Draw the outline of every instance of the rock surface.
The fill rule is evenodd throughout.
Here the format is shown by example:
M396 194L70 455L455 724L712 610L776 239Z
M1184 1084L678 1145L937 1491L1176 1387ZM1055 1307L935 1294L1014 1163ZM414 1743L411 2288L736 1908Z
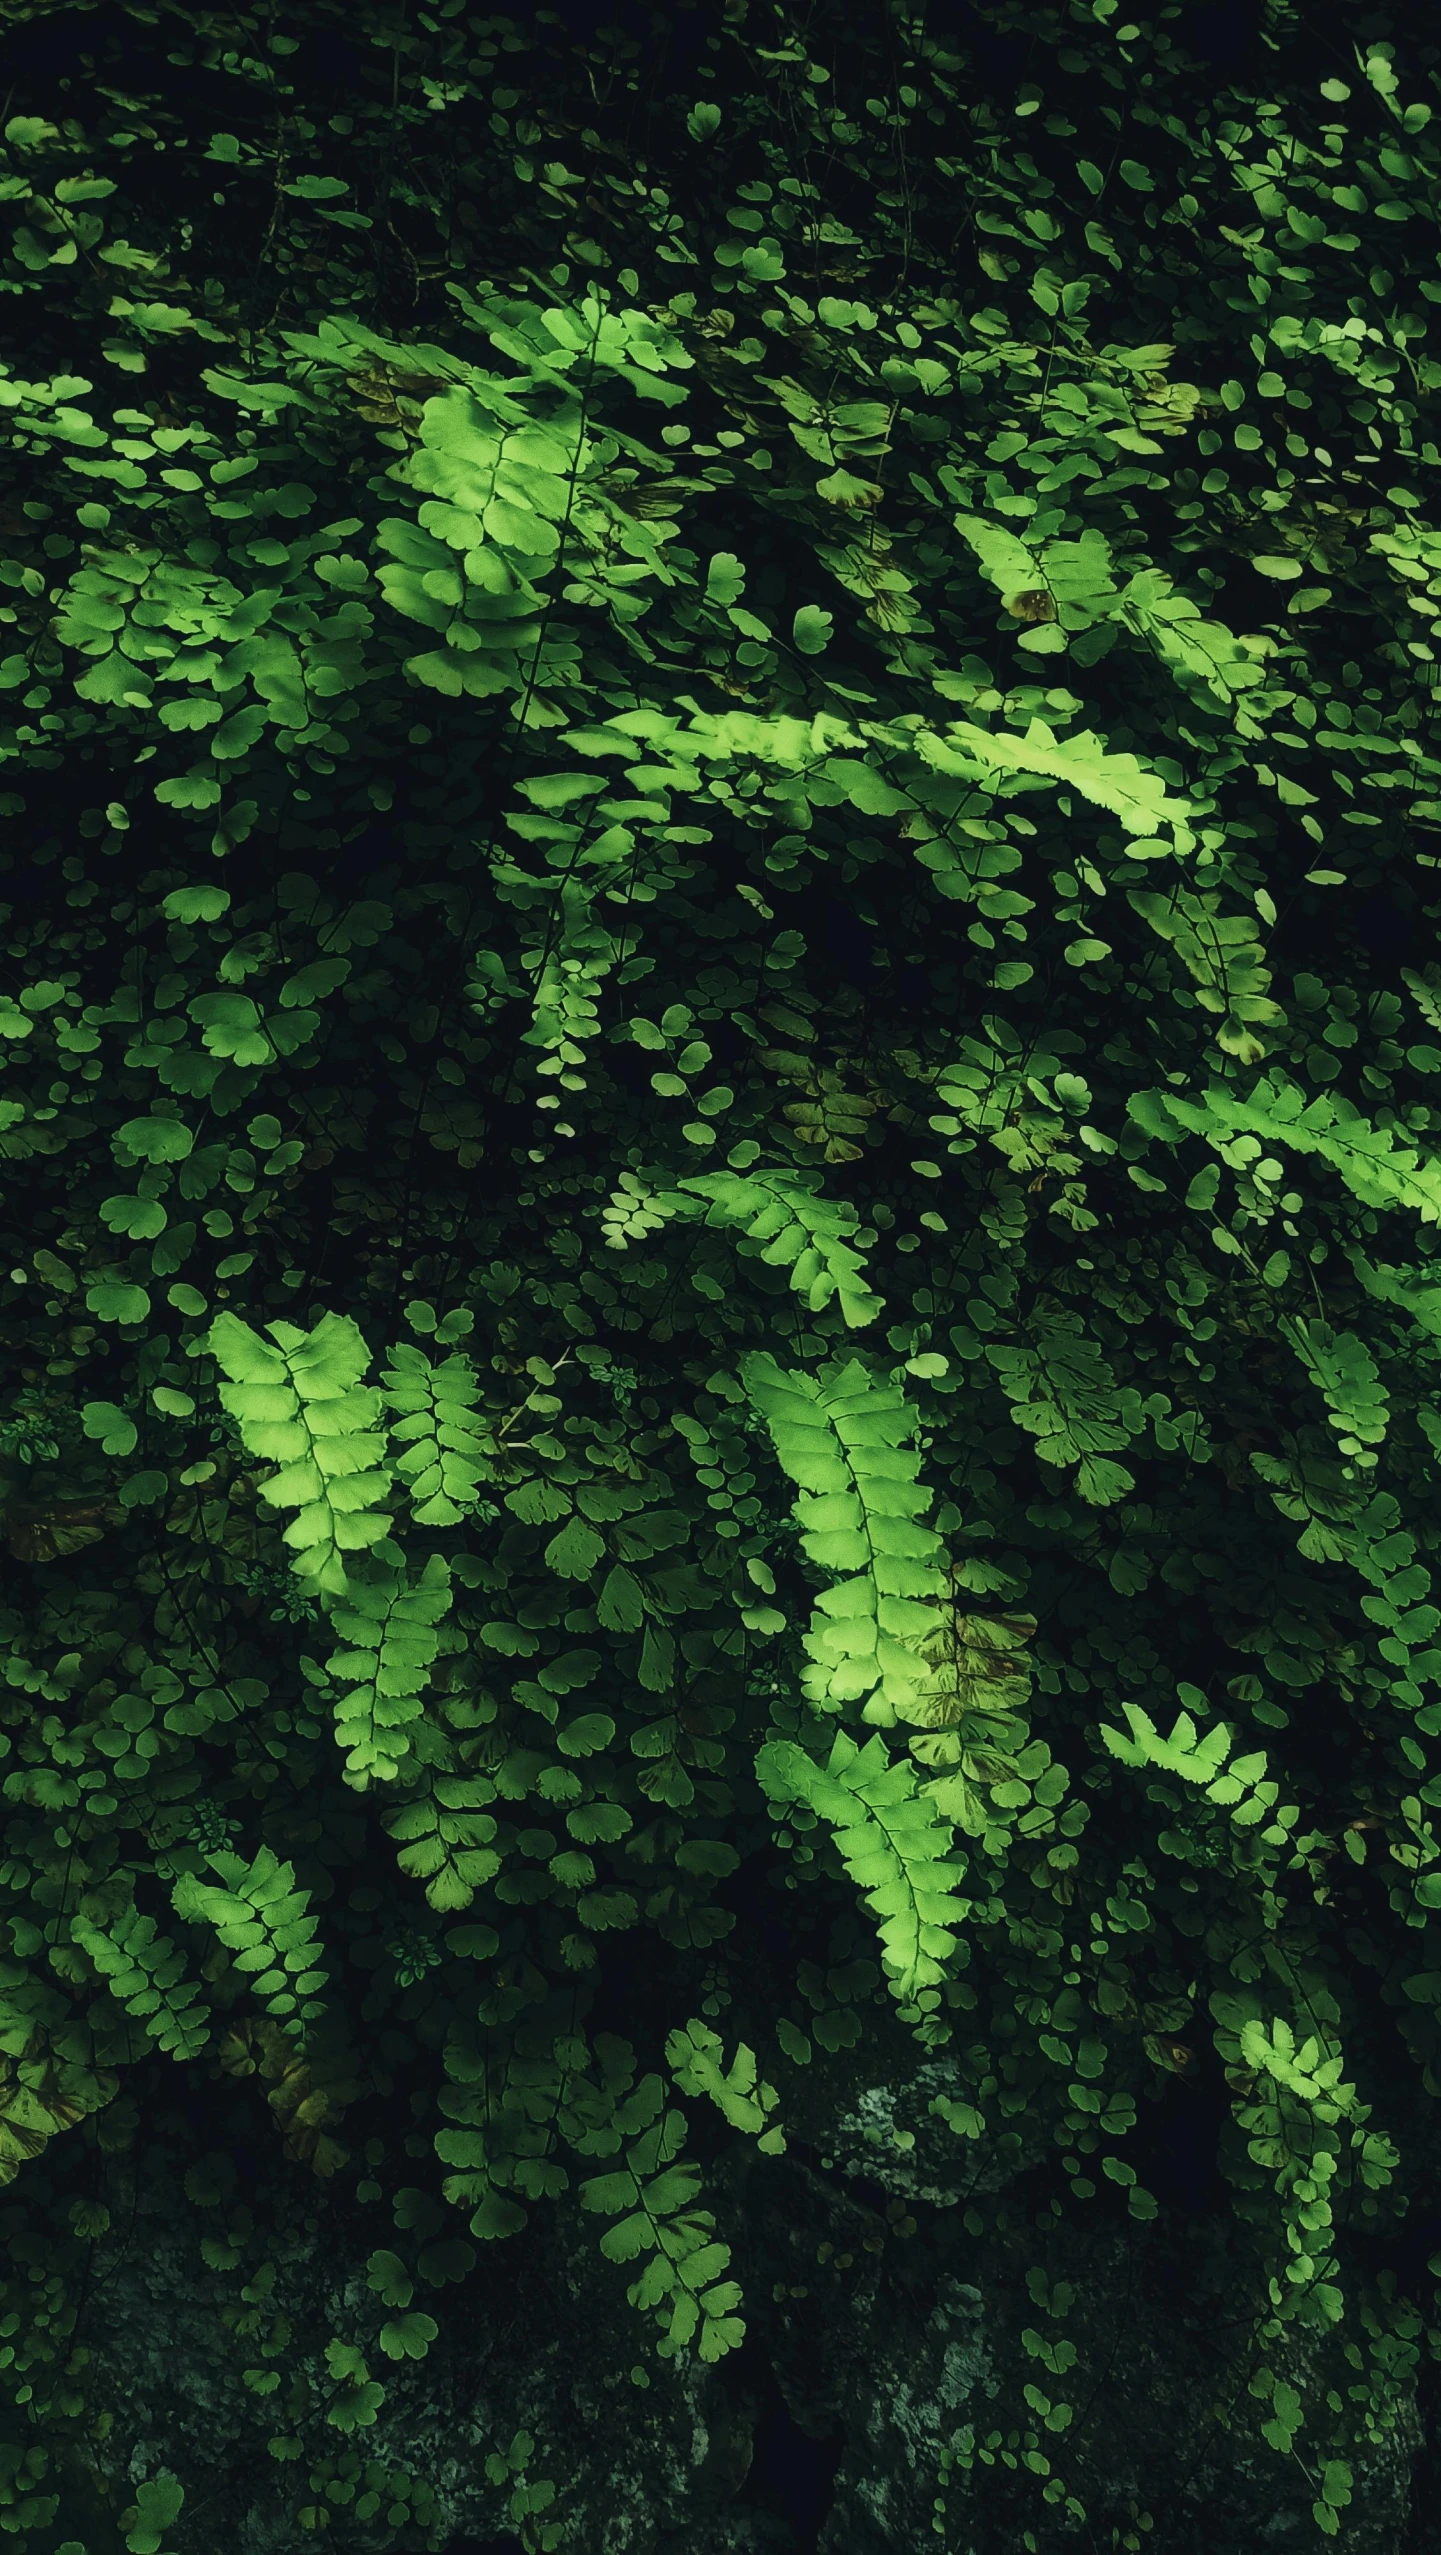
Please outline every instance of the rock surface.
M717 2207L745 2233L736 2255L749 2329L744 2347L714 2367L661 2364L589 2222L541 2209L523 2236L485 2248L464 2280L416 2297L441 2328L423 2360L369 2359L386 2392L373 2423L347 2438L311 2418L305 2455L278 2462L266 2442L290 2429L285 2393L297 2368L323 2390L328 2337L374 2334L368 2256L394 2238L388 2216L313 2182L285 2209L256 2149L255 2237L229 2272L201 2262L200 2238L223 2238L238 2202L195 2208L164 2139L139 2144L122 2166L132 2205L97 2251L83 2328L92 2394L129 2482L170 2469L187 2487L166 2555L298 2555L301 2547L447 2549L450 2555L571 2555L987 2555L1040 2555L1147 2548L1149 2555L1246 2555L1315 2541L1313 2465L1304 2428L1289 2459L1269 2448L1236 2346L1238 2239L1223 2212L1167 2210L1152 2224L1132 2223L1115 2191L1059 2220L1041 2220L1050 2168L1033 2122L990 2147L958 2134L928 2108L952 2083L945 2058L879 2076L854 2052L812 2103L793 2102L785 2156L722 2153L715 2175ZM1433 2498L1412 2504L1436 2466L1434 2373L1403 2385L1394 2422L1357 2469L1336 2555L1421 2555L1438 2543ZM1089 2510L1085 2525L1040 2500L998 2413L1029 2382L1076 2407L1068 2429L1037 2437ZM526 2474L556 2486L550 2510L514 2524L485 2464L524 2431L536 2441ZM1304 2346L1273 2366L1310 2407L1327 2383ZM1075 2292L1068 2320L1053 2325L1027 2276L1036 2264ZM1074 2341L1076 2363L1053 2374L1021 2339ZM269 2398L237 2383L245 2367L283 2372ZM273 2288L257 2295L253 2270L265 2253L276 2263ZM281 2315L291 2336L267 2359Z

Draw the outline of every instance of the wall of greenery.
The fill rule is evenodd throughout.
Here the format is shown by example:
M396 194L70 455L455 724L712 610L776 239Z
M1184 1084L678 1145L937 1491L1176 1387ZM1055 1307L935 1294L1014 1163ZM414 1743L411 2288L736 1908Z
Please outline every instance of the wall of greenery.
M1420 2555L1441 2456L1441 1838L1441 1374L1438 74L1424 25L1268 3L1253 23L1188 8L739 1L609 25L449 1L14 5L2 12L0 1300L0 2531L41 2555L516 2545L531 2551L1229 2549L1221 2485L1254 2451L1298 2541ZM878 2415L837 2435L851 2517L745 2508L746 2445L681 2504L672 2445L846 2330ZM938 2266L986 2306L1006 2246L1022 2289L947 2415L907 2416L874 2336L902 2291L936 2330ZM1168 2282L1186 2421L1145 2468L1120 2371L1144 2283ZM220 2372L187 2432L175 2306L121 2303L172 2245ZM484 2328L504 2417L449 2464L414 2441L463 2431L455 2387ZM840 2153L859 2099L871 2165Z

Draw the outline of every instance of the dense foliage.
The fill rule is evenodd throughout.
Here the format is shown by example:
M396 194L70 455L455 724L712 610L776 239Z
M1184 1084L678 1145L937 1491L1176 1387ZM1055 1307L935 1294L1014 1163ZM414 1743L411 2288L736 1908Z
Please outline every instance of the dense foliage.
M746 2263L746 2208L856 2051L925 2066L967 2227L1025 2229L1035 2310L988 2416L958 2425L929 2481L939 2545L1167 2544L1166 2515L1105 2505L1105 2388L1073 2401L1064 2230L1107 2215L1145 2244L1166 2215L1155 2124L1179 2081L1214 2115L1230 2331L1198 2381L1223 2432L1250 2400L1323 2533L1350 2541L1354 2469L1439 2357L1441 1739L1438 831L1436 61L1383 26L1270 8L1222 60L1174 5L1138 25L1116 0L919 15L832 0L600 31L428 6L28 5L5 10L1 1139L13 1265L0 1287L4 1577L0 2526L36 2549L200 2550L204 2478L150 2466L91 2384L137 2159L177 2156L196 2261L229 2279L235 2419L294 2482L294 2526L359 2549L446 2542L430 2479L366 2456L389 2391L516 2248L605 2331L616 2413L740 2348L774 2266ZM288 2312L281 2238L326 2192L370 2215L368 2275L335 2331ZM569 2547L566 2437L494 2441L491 2512L528 2550ZM800 2298L835 2313L852 2258L822 2245ZM974 2207L975 2160L1022 2151L1026 2173Z

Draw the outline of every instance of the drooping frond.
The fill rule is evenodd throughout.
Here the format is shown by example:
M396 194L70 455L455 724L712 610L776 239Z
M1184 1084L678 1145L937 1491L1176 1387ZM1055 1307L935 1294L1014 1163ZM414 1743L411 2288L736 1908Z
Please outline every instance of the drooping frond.
M932 1628L943 1587L943 1547L924 1519L933 1494L920 1483L914 1411L896 1385L878 1377L857 1359L828 1367L821 1375L781 1368L775 1359L759 1351L743 1360L741 1372L750 1399L765 1420L780 1464L798 1490L795 1511L807 1557L835 1575L838 1583L818 1596L805 1643L809 1661L801 1677L806 1698L822 1710L861 1700L866 1720L885 1726L904 1716L930 1675L915 1646Z
M382 1504L390 1487L378 1393L362 1383L371 1353L352 1319L327 1313L309 1336L284 1321L268 1325L272 1346L232 1313L221 1313L211 1326L208 1344L225 1372L219 1395L250 1454L280 1466L258 1485L267 1503L298 1512L284 1531L297 1576L318 1595L339 1595L346 1586L344 1554L370 1549L386 1535L390 1520Z
M919 1787L913 1767L904 1760L891 1760L878 1732L861 1748L843 1731L837 1731L824 1767L793 1741L768 1741L757 1756L757 1776L774 1803L804 1802L828 1822L845 1865L877 1921L885 1969L897 1997L908 2003L939 1980L955 1944L955 1928L971 1911L957 1893L967 1866L952 1853L952 1831Z

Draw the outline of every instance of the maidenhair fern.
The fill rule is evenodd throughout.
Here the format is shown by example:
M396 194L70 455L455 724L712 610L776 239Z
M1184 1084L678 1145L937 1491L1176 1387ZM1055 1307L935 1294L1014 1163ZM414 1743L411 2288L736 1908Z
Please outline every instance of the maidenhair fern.
M1356 1333L1335 1330L1320 1320L1299 1318L1279 1324L1323 1398L1342 1453L1360 1470L1375 1470L1378 1449L1384 1440L1389 1420L1388 1399L1373 1355Z
M931 1773L924 1790L936 1808L968 1835L985 1840L986 1850L1006 1850L1011 1814L1033 1801L1049 1809L1066 1789L1066 1769L1052 1764L1046 1742L1029 1739L1024 1708L1032 1679L1029 1646L1036 1630L1035 1618L1007 1614L969 1615L955 1601L943 1608L921 1651L932 1674L907 1716L924 1724L909 1741L912 1758Z
M210 2018L199 1981L188 1976L185 1954L158 1929L154 1919L131 1906L102 1926L77 1916L71 1919L71 1933L127 2012L138 2019L163 2051L182 2061L196 2057L208 2042Z
M1231 1088L1212 1084L1202 1100L1189 1100L1170 1090L1132 1093L1127 1114L1148 1134L1174 1145L1187 1133L1201 1134L1219 1151L1240 1135L1252 1135L1265 1144L1316 1157L1333 1169L1353 1196L1369 1209L1403 1209L1426 1226L1441 1222L1441 1163L1423 1154L1390 1127L1378 1126L1340 1093L1324 1092L1312 1096L1274 1072L1262 1076L1244 1098Z
M173 2453L107 2318L140 2134L145 2179L235 2287L229 2439L285 2542L444 2535L384 2437L406 2423L433 2319L418 2285L472 2286L539 2359L501 2372L465 2527L595 2536L596 2475L656 2495L696 2371L652 2370L651 2421L521 2430L579 2305L603 2376L636 2354L717 2355L741 2330L722 2240L802 2122L818 2154L849 2144L855 2049L991 2197L936 2214L937 2272L984 2288L1004 2395L938 2432L918 2394L915 2465L852 2441L832 2533L863 2535L879 2464L898 2543L1114 2541L1136 2555L1169 2477L1141 2462L1131 2514L1081 2507L1106 2396L1099 2330L1050 2330L1088 2280L1085 2216L1160 2214L1128 2139L1207 2016L1232 2106L1219 2168L1235 2314L1205 2392L1235 2417L1230 2470L1264 2434L1334 2534L1349 2443L1394 2462L1441 2352L1402 2213L1428 2208L1427 2090L1441 2081L1441 733L1418 696L1441 612L1441 531L1429 525L1439 311L1425 49L1364 38L1323 84L1293 0L1273 0L1263 91L1213 111L1180 42L1129 30L1110 5L1025 17L1033 103L1075 125L1042 211L1032 141L965 38L937 47L890 14L738 6L680 146L694 200L514 183L517 135L584 131L606 86L641 163L651 105L543 28L506 36L504 115L487 41L449 0L422 58L354 7L354 129L337 155L303 0L283 64L287 170L256 186L246 48L145 50L122 129L16 59L0 1153L16 1232L0 1271L0 2531L160 2555ZM891 2247L861 2287L862 2334L831 2333L848 2202L813 2179L818 2400L884 2397ZM337 2227L380 2214L371 2287L321 2283L282 2238L295 2168L337 2178ZM428 343L354 313L374 298L366 215L403 193ZM754 164L806 164L838 263L806 300L785 210L743 212ZM1330 325L1325 178L1380 334ZM101 267L170 259L164 302L96 290ZM1219 616L1215 566L1243 554L1262 629ZM757 2361L794 2328L794 2290L755 2302ZM967 2509L945 2511L925 2441L971 2465ZM906 2085L886 1999L943 2062ZM1006 195L1030 209L1004 238L955 214ZM1361 2113L1408 2124L1406 2189ZM1258 220L1217 223L1224 188L1253 184Z
M723 2064L723 2045L719 2035L699 2019L695 2019L668 2035L665 2058L675 2084L684 2093L708 2096L730 2125L755 2135L760 2152L779 2155L785 2151L785 2136L776 2114L778 2097L774 2087L760 2079L754 2052L742 2042L728 2068Z
M682 2114L665 2108L662 2079L647 2075L625 2106L628 2128L643 2123L626 2144L624 2165L582 2183L579 2194L583 2208L614 2220L600 2238L600 2250L611 2262L644 2264L627 2293L631 2305L656 2315L663 2327L658 2355L669 2359L692 2345L703 2362L714 2362L743 2342L745 2321L733 2311L740 2302L740 2287L729 2275L730 2249L716 2237L714 2216L698 2206L701 2178L697 2165L679 2162L687 2128Z
M935 1607L944 1590L943 1549L934 1531L921 1522L934 1494L919 1483L919 1456L911 1445L917 1416L896 1384L878 1378L857 1359L829 1365L820 1375L782 1368L770 1355L758 1351L744 1358L741 1370L748 1397L764 1419L782 1467L801 1492L794 1506L806 1555L825 1570L845 1576L818 1597L805 1642L804 1694L817 1708L830 1711L861 1701L865 1720L882 1726L920 1717L915 1703L931 1676L917 1646L936 1625Z
M985 1351L1006 1395L1014 1424L1035 1440L1039 1457L1059 1470L1074 1471L1077 1492L1092 1506L1113 1506L1135 1487L1135 1476L1114 1459L1145 1426L1143 1399L1134 1387L1121 1387L1107 1359L1076 1313L1055 1308L1033 1322L1031 1338L1017 1343L989 1342Z
M769 1741L757 1753L756 1771L763 1788L782 1812L789 1803L804 1803L830 1824L840 1856L878 1923L884 1969L898 1999L925 2012L938 2004L937 1985L955 1948L955 1929L970 1913L970 1904L956 1894L967 1870L964 1861L952 1854L953 1831L919 1787L913 1767L904 1760L891 1761L879 1732L860 1748L845 1731L837 1731L825 1766L792 1741Z
M848 1328L863 1327L883 1310L880 1300L864 1281L862 1256L845 1238L859 1227L855 1207L822 1194L820 1175L798 1171L700 1174L679 1183L681 1199L702 1201L707 1224L735 1229L766 1265L785 1267L792 1288L814 1314L835 1300Z
M345 1781L359 1791L375 1780L394 1781L410 1752L412 1726L421 1715L425 1686L438 1649L437 1628L451 1605L450 1569L442 1557L432 1553L418 1581L412 1585L400 1560L387 1558L383 1550L370 1558L367 1575L351 1572L344 1598L331 1600L331 1619L338 1638L352 1646L333 1650L327 1665L333 1679L352 1681L335 1706L336 1738L346 1752Z
M452 1525L473 1505L486 1439L470 1422L475 1408L475 1370L458 1354L434 1366L424 1352L404 1344L393 1352L383 1391L361 1384L371 1354L356 1324L327 1314L308 1337L288 1324L271 1325L273 1349L233 1316L223 1314L212 1327L210 1344L229 1378L219 1389L250 1453L281 1460L281 1471L259 1485L268 1502L300 1508L285 1537L296 1549L293 1568L327 1608L340 1643L328 1663L331 1678L350 1682L335 1704L336 1740L346 1752L345 1779L355 1790L396 1778L405 1759L450 1598L449 1564L433 1553L416 1581L389 1536L385 1499L395 1473L408 1483L419 1525ZM378 1421L383 1401L398 1415L395 1432L404 1450L391 1459ZM344 1554L366 1555L347 1570Z
M1166 894L1138 889L1129 890L1128 902L1158 936L1174 948L1195 988L1194 1000L1201 1010L1222 1018L1216 1036L1219 1047L1246 1063L1258 1063L1266 1053L1265 1031L1279 1027L1285 1014L1269 993L1271 979L1258 917L1242 904L1224 912L1219 894L1175 883Z
M430 1906L449 1914L469 1907L478 1888L499 1872L501 1857L494 1844L496 1823L487 1806L494 1798L494 1788L482 1774L427 1769L420 1785L384 1814L384 1827L400 1848L397 1859L401 1872L423 1883Z
M708 1225L735 1230L767 1265L787 1268L790 1285L813 1313L835 1301L848 1328L861 1327L878 1317L883 1304L864 1281L862 1257L847 1238L857 1230L860 1218L852 1205L823 1195L820 1174L788 1169L753 1173L721 1172L684 1178L676 1187L650 1192L635 1173L626 1173L602 1214L602 1229L610 1248L621 1249L667 1222L703 1216Z
M483 1482L490 1478L495 1436L478 1408L478 1381L471 1359L456 1351L436 1365L422 1350L408 1343L393 1348L379 1388L382 1401L392 1414L391 1438L398 1450L394 1468L408 1489L417 1524L426 1527L451 1527L476 1510Z
M1204 687L1225 709L1264 679L1262 661L1223 625L1203 618L1195 601L1176 589L1168 572L1153 567L1140 570L1129 579L1118 599L1120 619L1149 641L1159 658L1175 672Z
M21 2055L0 2057L0 2188L14 2181L22 2166L40 2154L49 2141L110 2102L119 2086L114 2070L91 2067L79 2060L56 2055L41 2043Z
M1235 1826L1258 1829L1261 1844L1278 1846L1290 1844L1301 1813L1296 1806L1279 1802L1279 1786L1266 1779L1267 1754L1258 1750L1228 1761L1234 1742L1230 1729L1220 1722L1199 1739L1191 1710L1181 1709L1169 1737L1163 1737L1142 1708L1128 1701L1123 1707L1130 1729L1129 1738L1103 1723L1099 1734L1109 1753L1121 1763L1138 1768L1151 1766L1201 1788L1209 1801L1228 1809ZM1197 1692L1183 1687L1193 1703L1201 1701Z
M228 1850L212 1850L204 1858L218 1878L213 1884L186 1873L173 1885L173 1904L182 1921L208 1921L238 1970L245 1975L273 2018L296 2038L322 2013L326 1974L321 1967L316 1918L307 1893L297 1885L292 1864L280 1861L269 1846L261 1846L251 1863Z
M271 1347L234 1314L221 1313L211 1325L208 1344L225 1372L219 1395L251 1455L278 1463L280 1470L259 1482L260 1494L269 1504L298 1511L284 1532L297 1576L318 1596L338 1596L346 1587L344 1555L372 1548L386 1535L390 1521L383 1504L390 1487L378 1392L360 1383L371 1357L357 1325L350 1318L327 1313L309 1336L287 1322L269 1324Z
M585 2140L590 2125L584 2072L587 2053L584 2041L555 2014L549 2029L531 2020L513 2031L477 2032L470 2023L452 2025L446 2039L439 2107L450 2125L434 2135L436 2157L450 2169L441 2186L448 2202L469 2212L469 2233L488 2242L519 2233L527 2225L528 2203L559 2196L569 2188L569 2172L554 2154L559 2129ZM612 2125L613 2103L603 2091L600 2107L603 2152L611 2152L618 2136Z

